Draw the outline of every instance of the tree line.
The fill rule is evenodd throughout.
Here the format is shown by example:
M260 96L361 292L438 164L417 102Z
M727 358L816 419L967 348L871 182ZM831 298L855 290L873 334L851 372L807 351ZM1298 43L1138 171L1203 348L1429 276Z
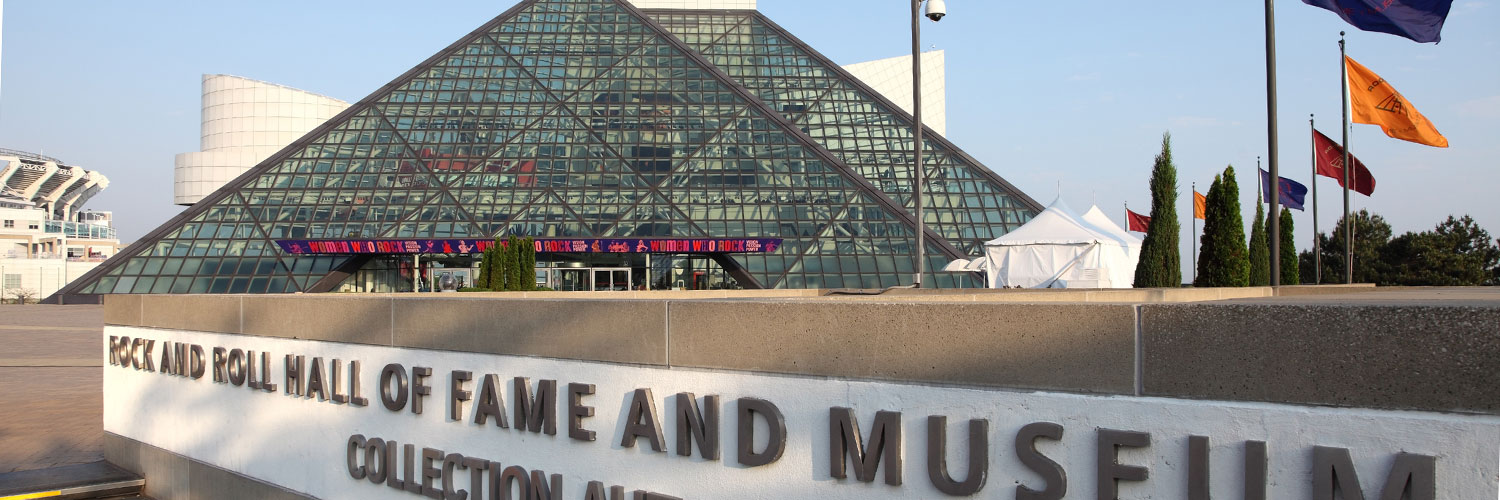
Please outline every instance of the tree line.
M1216 175L1206 195L1205 215L1193 287L1236 287L1269 285L1271 281L1269 244L1270 216L1280 217L1280 284L1316 283L1320 273L1322 283L1345 283L1345 219L1340 219L1331 234L1316 234L1321 261L1321 274L1312 250L1297 252L1291 211L1283 206L1279 215L1267 215L1258 192L1256 213L1247 242L1240 211L1239 188L1232 164ZM1379 216L1363 210L1354 215L1354 282L1394 286L1455 286L1500 285L1500 242L1467 216L1449 217L1430 231L1405 233L1392 239L1391 227ZM1182 284L1178 238L1176 169L1171 160L1170 134L1165 134L1153 165L1150 186L1152 195L1151 224L1144 238L1134 282L1137 288L1176 287Z

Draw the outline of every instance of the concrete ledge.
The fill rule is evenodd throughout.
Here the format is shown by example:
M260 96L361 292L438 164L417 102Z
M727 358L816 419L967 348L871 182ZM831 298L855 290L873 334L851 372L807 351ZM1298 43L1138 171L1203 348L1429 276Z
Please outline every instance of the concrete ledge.
M242 328L229 332L261 336L381 345L392 345L392 299L387 297L364 297L353 295L314 295L245 297L239 312L243 319Z
M861 378L968 384L1097 393L1132 394L1134 390L1134 309L1126 305L1078 305L730 302L673 302L670 307L672 366Z
M111 296L106 302L106 322L112 324L429 349L677 367L1094 393L1500 414L1500 336L1500 288L1422 289L1324 286L1271 289L1200 289L977 293L940 292L920 295L689 299L613 299L597 294L563 300L455 294L272 296ZM1237 296L1242 298L1191 303L1172 301ZM1018 297L1083 300L1016 302Z
M107 295L103 305L103 324L112 324L138 326L142 325L142 307L141 302L145 295Z
M393 345L421 348L642 364L665 365L667 361L666 302L634 300L561 300L457 298L393 300Z
M146 477L145 495L160 500L222 499L227 500L313 500L311 497L208 464L147 444L108 432L104 432L104 451L106 460L118 467Z
M141 326L211 332L237 333L241 331L241 296L217 295L191 296L183 295L142 295L137 297L141 305ZM110 302L113 296L105 301Z
M1143 395L1157 396L1400 409L1500 413L1500 339L1500 307L1342 304L1299 304L1282 302L1142 306Z

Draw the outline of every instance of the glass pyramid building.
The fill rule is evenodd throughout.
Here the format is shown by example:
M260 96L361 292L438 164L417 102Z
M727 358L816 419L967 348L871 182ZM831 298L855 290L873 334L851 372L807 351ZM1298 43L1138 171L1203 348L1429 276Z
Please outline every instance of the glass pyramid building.
M877 288L911 283L916 230L911 189L912 118L756 11L640 10L622 0L526 0L394 80L204 199L58 293L72 299L112 293L278 293L330 291L360 271L393 263L369 254L289 253L286 242L491 238L512 235L552 238L779 238L775 251L716 256L719 267L737 268L738 286L773 288ZM925 132L925 212L929 270L981 251L982 244L1028 221L1041 206L935 133ZM958 287L974 277L936 272L923 282Z

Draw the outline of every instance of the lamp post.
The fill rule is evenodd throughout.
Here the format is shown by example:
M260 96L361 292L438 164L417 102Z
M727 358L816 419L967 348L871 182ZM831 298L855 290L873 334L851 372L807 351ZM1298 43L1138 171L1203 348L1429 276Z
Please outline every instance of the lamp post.
M923 207L923 187L925 176L923 164L923 140L921 76L920 31L920 19L924 0L912 0L911 9L912 14L911 21L912 40L913 78L914 153L913 166L913 195L916 223L916 246L913 288L921 288L923 274L926 266L925 257L925 223ZM945 0L926 0L926 16L935 22L941 20L946 14Z

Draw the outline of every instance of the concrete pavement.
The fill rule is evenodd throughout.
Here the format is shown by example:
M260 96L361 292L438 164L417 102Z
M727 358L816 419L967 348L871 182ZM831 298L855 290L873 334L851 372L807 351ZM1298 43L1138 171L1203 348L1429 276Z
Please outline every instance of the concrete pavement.
M102 306L0 305L0 473L102 461Z

